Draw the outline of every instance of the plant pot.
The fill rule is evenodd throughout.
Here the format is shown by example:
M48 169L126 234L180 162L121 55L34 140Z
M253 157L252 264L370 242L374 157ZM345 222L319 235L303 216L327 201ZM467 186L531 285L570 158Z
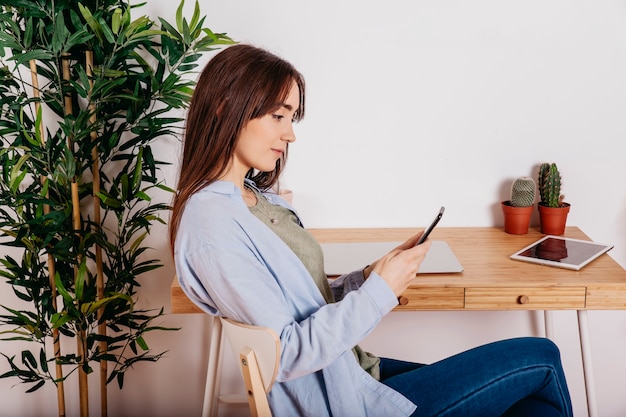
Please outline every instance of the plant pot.
M524 207L516 207L511 205L510 201L503 201L501 205L504 216L504 229L506 233L522 235L520 234L527 234L530 223L531 216L533 211L534 206Z
M562 207L547 207L539 203L538 205L538 209L540 217L540 227L541 233L549 235L563 235L564 233L568 214L570 210L570 203L562 203Z

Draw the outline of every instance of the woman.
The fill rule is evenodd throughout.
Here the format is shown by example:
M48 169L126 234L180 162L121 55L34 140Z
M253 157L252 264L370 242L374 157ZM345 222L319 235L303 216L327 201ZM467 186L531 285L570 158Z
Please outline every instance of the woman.
M412 281L431 243L416 244L419 233L374 263L328 283L323 270L323 257L320 246L303 227L293 207L269 190L276 184L287 159L288 145L296 140L292 124L304 117L305 85L302 76L289 63L264 50L248 45L235 45L217 54L202 71L189 109L178 190L174 200L170 234L180 284L188 296L207 313L272 328L280 335L282 351L277 381L268 397L275 416L492 416L572 416L569 395L556 346L544 338L522 338L489 344L427 366L377 357L362 351L357 345L397 304L397 299Z

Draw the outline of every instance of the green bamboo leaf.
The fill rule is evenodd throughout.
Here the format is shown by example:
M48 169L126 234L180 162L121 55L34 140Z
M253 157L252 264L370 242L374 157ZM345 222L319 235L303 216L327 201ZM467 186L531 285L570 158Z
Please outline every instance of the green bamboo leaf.
M161 31L163 30L147 29L149 30L144 30L134 34L129 37L129 40L132 40L146 38L150 38L154 36L170 36L167 32Z
M184 64L179 66L178 69L183 72L188 72L198 67L199 65L200 64L193 63L191 64Z
M147 344L143 338L144 337L139 336L136 340L138 345L144 350L149 350L149 348Z
M33 27L33 21L32 17L31 17L27 19L24 31L23 40L25 49L30 49L31 45L32 45Z
M124 373L120 373L122 372L118 373L117 373L116 377L120 391L123 387L124 377Z
M183 20L183 29L182 33L183 35L184 45L182 46L189 45L190 45L192 41L191 32L188 24L186 20Z
M181 0L181 2L177 8L175 18L176 16L176 24L179 32L182 32L183 28L183 13L184 0Z
M201 21L199 25L200 13L200 8L198 0L196 0L194 9L194 13L190 22L189 25L193 33L194 31L195 33L197 26L202 26L202 22Z
M142 234L131 244L131 245L129 249L131 253L134 253L143 242L148 235L148 233L146 232Z
M9 179L9 186L12 192L15 193L19 187L28 171L22 171L22 168L26 161L30 159L31 155L29 154L23 154L19 159L15 165L11 168Z
M69 31L65 24L64 17L62 13L57 13L54 28L52 32L52 37L51 48L54 52L59 53L66 52L65 46L66 42L70 35Z
M85 282L87 281L87 268L86 259L84 256L79 266L75 279L75 298L79 303L83 298Z
M139 191L135 193L135 197L136 197L144 201L151 201L151 197L144 192L143 191Z
M113 33L106 22L101 18L98 18L98 22L105 38L109 43L114 44L115 42L115 37Z
M122 25L122 14L123 12L121 8L118 8L113 12L111 29L114 34L119 34L120 29Z
M72 22L72 26L75 28L85 28L83 20L81 18L77 13L75 9L70 9L69 11L70 21Z
M133 21L130 21L130 16L128 17L129 23L126 24L126 28L125 33L127 37L143 30L148 29L152 26L152 21L146 16L142 16Z
M34 356L31 351L25 350L23 351L22 352L22 363L26 366L32 369L37 369L38 365L36 360Z
M40 135L42 135L42 129L41 129L43 121L43 114L42 107L44 106L39 106L37 110L35 121L35 143L31 142L32 146L37 146L42 143L44 142L44 138Z
M101 28L99 24L93 16L91 12L81 3L78 4L79 9L83 17L94 33L98 39L101 44L102 44L104 40L104 36Z
M26 393L30 393L35 391L42 387L45 383L45 380L42 379L36 384L32 387L25 391Z
M202 35L203 31L203 27L206 16L205 16L198 22L197 22L194 27L190 22L190 27L192 39L195 41L196 40Z
M14 287L13 290L16 296L20 299L24 301L29 302L33 301L33 297L27 294L21 292L17 290L18 289Z
M133 193L137 193L141 187L142 181L142 175L143 153L143 147L140 147L135 159L135 168L133 173L132 182L131 186Z
M63 284L59 273L57 272L55 275L55 283L57 291L63 298L67 303L72 304L74 303L74 299L71 295L65 288Z
M44 349L42 348L40 351L40 365L43 372L46 373L48 372L47 357Z
M53 329L57 329L61 327L67 323L73 320L72 316L66 313L68 312L64 312L62 313L56 313L51 316L51 320L52 326Z
M119 182L121 186L121 200L125 201L128 200L129 190L129 182L128 175L127 173L123 173L120 177Z
M123 27L127 27L130 25L131 21L131 7L126 7L123 14L123 20L122 18L123 23Z
M89 34L86 30L82 30L73 34L68 37L66 41L66 45L65 49L68 50L72 48L77 45L84 45L88 43L88 41L92 39L95 35Z
M7 307L3 306L6 310L13 314L12 323L17 325L32 333L32 329L34 328L35 324L31 319L21 312ZM23 334L25 333L20 333Z
M54 59L54 55L48 51L44 50L36 49L19 54L15 54L9 59L15 61L20 65L28 63L32 59L34 60L47 61Z
M87 98L88 94L87 93L90 89L90 82L84 67L81 65L77 65L75 69L77 73L80 80L80 87L77 86L77 91L82 98Z
M160 19L161 24L164 29L165 27L165 32L162 32L163 35L172 39L175 41L179 42L183 42L183 40L182 36L177 29L173 27L170 23L163 19ZM182 26L181 29L182 31Z
M21 44L17 41L15 37L10 35L10 34L0 31L0 44L1 44L6 48L8 48L14 51L20 51L24 49ZM0 48L0 49L4 50L4 48Z
M125 294L120 293L116 293L115 295L98 300L94 302L86 303L81 306L81 312L86 315L90 315L103 308L110 303L119 300L125 300L127 303L127 311L131 312L135 306L131 297Z
M98 193L96 193L102 204L111 208L114 209L122 207L122 203L116 198L110 194L105 191L101 191Z
M74 155L69 147L66 147L65 150L66 157L65 160L65 174L66 174L68 178L73 178L76 174L76 167L77 169L76 161Z

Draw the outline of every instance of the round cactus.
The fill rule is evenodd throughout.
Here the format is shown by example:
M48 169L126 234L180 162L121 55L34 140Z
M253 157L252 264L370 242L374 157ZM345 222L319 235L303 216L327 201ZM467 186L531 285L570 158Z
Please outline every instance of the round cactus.
M533 205L535 198L535 193L536 189L535 182L532 178L528 177L520 177L514 181L511 190L511 205L517 207L528 207Z

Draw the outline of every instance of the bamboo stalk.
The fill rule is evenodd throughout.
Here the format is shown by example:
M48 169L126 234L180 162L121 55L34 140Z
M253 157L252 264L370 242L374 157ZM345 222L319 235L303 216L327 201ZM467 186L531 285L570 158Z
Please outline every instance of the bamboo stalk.
M88 375L85 369L87 366L86 330L82 327L78 329L77 340L77 355L80 358L78 372L80 417L89 417ZM81 227L80 199L78 185L74 177L72 179L71 185L72 207L73 227L78 235L80 231ZM71 76L70 69L69 54L64 54L61 61L62 65L62 75L64 81L69 81ZM67 94L64 97L64 107L65 115L70 115L73 113L71 96ZM81 259L77 257L77 264L74 271L75 277L77 281L78 269ZM73 142L71 137L67 138L69 148L73 149Z
M60 361L61 355L61 351L60 334L57 328L52 328L53 346L53 352L55 359L55 372L57 392L58 411L59 417L65 417L66 413L65 408L65 397L62 365ZM52 254L48 253L47 260L48 272L52 298L51 303L53 310L57 313L57 290L54 277L56 273L55 260ZM39 99L40 95L37 66L35 60L30 60L30 67L34 97ZM44 130L44 124L41 122L39 134L43 145L45 141ZM38 115L41 105L38 100L35 103L35 111ZM44 214L48 214L51 208L46 204L43 208ZM40 179L42 185L47 181L47 177L42 175Z
M100 205L101 201L97 195L100 191L100 179L98 153L97 146L93 146L92 151L93 203L94 224L100 229L101 216L100 211ZM108 413L107 389L108 365L106 360L100 360L100 383L101 417L107 417ZM95 124L97 120L96 107L91 94L93 87L93 51L88 50L86 53L86 72L90 82L90 95L89 106L91 113L90 121ZM97 296L99 300L104 298L104 278L102 252L102 248L96 244L95 249L97 278L96 276ZM106 336L107 330L106 322L102 321L103 309L99 309L97 314L99 323L98 328L98 334L103 337ZM102 340L99 343L99 349L101 354L105 354L108 349L106 341ZM95 130L91 132L91 139L94 143L97 138L97 133Z

